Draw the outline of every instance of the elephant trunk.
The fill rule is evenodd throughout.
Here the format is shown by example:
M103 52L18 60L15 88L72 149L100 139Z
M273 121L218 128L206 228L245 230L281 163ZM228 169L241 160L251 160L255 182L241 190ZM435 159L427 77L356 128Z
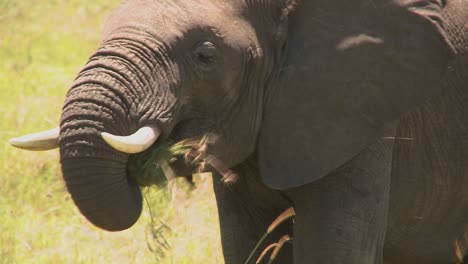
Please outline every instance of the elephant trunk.
M132 226L138 219L141 213L142 207L142 196L139 187L126 176L126 163L121 161L107 160L98 160L94 158L76 158L74 159L62 159L62 169L66 185L75 203L78 207L83 215L91 222L101 228L110 231L117 231L126 229Z
M80 73L68 93L62 112L60 128L60 153L63 176L68 190L73 200L83 215L95 225L105 230L116 231L131 227L139 218L142 208L142 196L139 187L128 175L127 164L129 155L113 148L102 139L101 133L105 132L118 136L128 136L144 126L162 127L159 121L162 119L160 113L171 113L172 109L165 107L172 104L165 101L167 91L161 88L161 81L154 69L163 69L146 63L142 53L143 45L134 44L126 47L117 43L111 43L100 48ZM171 118L164 118L167 123Z
M117 135L123 135L132 129L127 119L123 105L115 94L109 91L104 83L93 83L101 76L97 71L95 77L85 78L94 82L88 82L79 77L76 82L80 84L71 88L66 100L61 119L60 150L61 164L64 180L73 200L81 212L87 219L100 228L111 231L119 231L130 227L137 221L142 209L142 197L138 186L127 175L127 166L128 154L117 151L104 142L100 135L104 130Z

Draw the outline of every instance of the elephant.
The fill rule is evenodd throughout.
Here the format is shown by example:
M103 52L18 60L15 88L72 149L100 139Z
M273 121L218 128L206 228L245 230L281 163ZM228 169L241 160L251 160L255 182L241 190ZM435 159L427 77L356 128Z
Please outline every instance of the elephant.
M60 149L61 168L68 191L82 214L93 224L105 230L118 231L131 227L139 218L142 208L142 195L128 166L144 152L168 141L177 141L209 134L217 139L192 147L198 161L214 156L223 169L208 165L215 179L213 186L218 206L223 252L226 264L242 264L271 222L283 211L292 206L296 213L294 221L283 224L264 244L277 241L283 234L291 234L294 240L280 252L276 263L308 264L313 263L461 263L467 245L464 237L468 216L468 196L464 192L468 182L467 102L468 74L468 2L459 0L362 0L350 1L328 0L126 0L107 20L100 46L83 68L68 91L63 107L59 128L12 139L11 144L23 149L36 150ZM172 165L177 174L191 172L192 168L181 158ZM220 182L227 174L236 175L229 184Z

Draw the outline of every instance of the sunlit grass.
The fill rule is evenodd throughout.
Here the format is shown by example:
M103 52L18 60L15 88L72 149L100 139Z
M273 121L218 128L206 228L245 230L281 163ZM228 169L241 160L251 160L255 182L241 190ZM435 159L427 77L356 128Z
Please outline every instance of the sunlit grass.
M79 212L69 197L61 178L57 151L34 153L14 149L6 143L11 137L57 126L63 100L67 90L76 74L97 46L104 21L109 12L119 2L112 0L79 0L63 1L59 0L35 1L0 0L0 263L158 263L146 244L155 242L146 233L151 220L147 207L138 223L127 231L115 233L104 232L89 224ZM198 176L196 190L190 192L182 182L178 182L170 193L163 190L150 189L146 194L153 213L173 230L165 233L172 247L160 263L222 263L216 209L211 187L211 178L207 176Z

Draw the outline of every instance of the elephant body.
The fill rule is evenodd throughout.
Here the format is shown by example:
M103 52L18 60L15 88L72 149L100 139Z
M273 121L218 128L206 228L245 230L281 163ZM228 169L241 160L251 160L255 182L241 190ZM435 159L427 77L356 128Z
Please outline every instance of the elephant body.
M329 223L338 223L333 234L320 232L327 223L318 222L331 208L327 206L324 211L312 207L307 214L307 225L317 225L316 229L309 226L296 226L296 233L286 229L282 231L301 235L307 229L307 238L316 236L315 240L297 241L308 246L304 250L293 255L303 257L303 262L294 262L292 249L285 249L277 263L382 263L388 264L421 263L462 263L460 258L467 254L468 244L466 227L468 222L468 198L465 187L468 183L467 141L468 127L466 120L468 113L468 34L468 25L464 21L468 21L468 5L462 1L447 1L443 14L445 18L447 34L457 54L442 85L443 92L405 114L391 126L396 129L389 129L383 138L333 173L318 181L290 191L277 193L272 190L270 201L283 196L283 207L277 208L280 202L274 202L270 205L272 209L261 215L268 220L258 224L264 231L279 212L296 203L296 197L306 198L307 205L316 200L319 205L324 203L320 194L338 193L350 188L354 190L354 196L343 195L338 199L342 206L347 202L357 198L354 211L351 202L345 214L353 215L347 224L342 215L334 216L342 220L323 219ZM238 232L235 240L250 241L250 246L242 253L237 251L238 257L227 263L241 263L262 232ZM237 211L231 207L241 201L226 201L225 194L215 186L219 207L228 209L228 213L220 211L220 220L229 215L231 220L244 214L238 212L235 217L230 214ZM369 221L380 219L380 223L373 227L357 227L346 237L344 231L353 226L353 219ZM326 245L327 237L340 244L346 241L349 246L341 255L337 245ZM257 205L249 205L238 211L266 212ZM241 246L232 246L232 242L223 240L224 252L231 252ZM222 230L240 230L238 226L225 227L227 221L221 221ZM246 221L252 224L250 217L243 216L238 222ZM353 183L355 177L363 177L362 182ZM282 235L276 234L272 240L277 241ZM324 199L337 199L337 197L327 197ZM330 186L337 187L334 193ZM239 197L252 195L245 193ZM371 181L374 185L366 186ZM262 183L256 183L266 188ZM226 240L232 237L227 235Z
M60 147L63 176L71 196L83 215L98 227L112 231L127 229L138 219L142 209L142 197L129 164L144 157L162 142L174 141L214 134L214 140L203 140L186 155L172 164L176 172L193 172L192 164L212 170L220 222L222 245L226 264L244 263L258 240L276 217L291 205L296 209L295 219L273 232L262 246L278 241L285 233L293 236L292 243L285 245L275 262L300 264L319 263L399 264L412 263L459 263L468 247L465 229L468 220L468 198L464 190L467 181L468 124L465 120L468 112L468 2L460 0L363 0L351 1L329 0L209 0L203 2L192 0L132 0L124 2L108 21L100 47L79 74L67 95L61 119L60 134L31 141L31 137L16 139L11 144L24 148L39 150L41 142Z
M443 91L441 95L431 99L405 115L400 119L396 137L411 138L412 140L395 141L393 153L388 229L385 249L393 263L448 263L447 259L451 256L453 264L455 257L455 242L460 248L460 255L465 256L467 248L466 229L468 202L464 187L467 182L468 165L466 158L468 147L466 139L468 126L465 121L468 111L468 92L467 88L468 72L468 37L464 32L468 29L467 24L459 21L468 21L468 6L462 1L448 1L443 14L447 18L446 29L457 55L443 83Z

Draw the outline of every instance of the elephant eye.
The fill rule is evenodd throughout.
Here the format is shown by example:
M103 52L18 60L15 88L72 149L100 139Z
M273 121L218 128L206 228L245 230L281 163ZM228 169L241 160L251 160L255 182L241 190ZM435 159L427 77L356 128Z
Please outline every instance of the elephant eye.
M212 69L216 62L217 62L218 56L219 55L217 47L211 42L207 41L202 41L196 45L194 49L193 54L194 59L199 66L206 70Z

